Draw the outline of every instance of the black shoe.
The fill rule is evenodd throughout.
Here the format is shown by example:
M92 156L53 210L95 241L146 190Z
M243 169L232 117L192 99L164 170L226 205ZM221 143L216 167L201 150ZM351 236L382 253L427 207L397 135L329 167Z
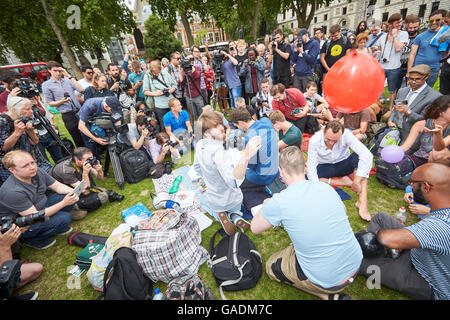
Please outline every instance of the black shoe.
M30 292L28 293L16 296L11 297L10 300L25 301L25 300L27 301L32 300L36 300L38 296L38 292Z
M107 192L108 196L110 202L119 201L119 202L123 200L124 200L125 197L124 196L117 193L113 190L110 190Z

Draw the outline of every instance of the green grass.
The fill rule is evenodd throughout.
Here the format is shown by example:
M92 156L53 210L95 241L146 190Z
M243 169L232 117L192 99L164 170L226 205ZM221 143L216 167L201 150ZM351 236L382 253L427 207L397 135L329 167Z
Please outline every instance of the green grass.
M101 294L92 288L84 273L81 277L80 289L69 289L68 282L70 276L66 269L74 263L76 254L80 251L80 247L67 245L66 236L56 236L57 243L47 250L39 251L26 247L22 250L22 259L28 259L43 264L44 270L40 278L24 287L18 292L39 291L39 299L54 300L91 300L96 298ZM136 184L126 184L124 190L120 190L116 184L110 168L108 177L98 183L99 186L114 190L126 196L124 201L104 204L99 210L88 214L82 221L73 221L71 225L75 231L85 232L94 235L109 236L113 229L122 223L121 211L141 202L152 211L150 192L155 191L151 179L146 179ZM259 300L308 300L317 298L287 285L270 281L265 271L255 288L248 290L225 293L228 299L237 300L242 299ZM396 212L400 206L404 206L402 190L389 189L377 181L374 175L369 180L368 194L369 208L371 214L382 211L392 214ZM266 261L272 254L288 245L290 241L288 235L283 229L277 231L271 230L257 236L250 231L246 233L255 244L263 259L264 270ZM409 299L405 296L387 288L369 290L366 285L366 278L358 274L354 282L343 291L348 294L354 299L367 300L398 300ZM356 195L350 188L344 190L353 197L345 202L350 223L354 232L367 228L369 223L360 219L354 206ZM220 299L220 294L210 270L205 263L199 268L199 274L212 289L216 299ZM221 225L215 221L212 225L202 232L202 245L208 250L210 237ZM55 115L55 122L64 136L70 138L62 122L60 115ZM418 221L417 217L407 212L408 217L407 224L412 224ZM162 290L166 290L166 284L159 282L154 285ZM147 190L146 196L140 195Z

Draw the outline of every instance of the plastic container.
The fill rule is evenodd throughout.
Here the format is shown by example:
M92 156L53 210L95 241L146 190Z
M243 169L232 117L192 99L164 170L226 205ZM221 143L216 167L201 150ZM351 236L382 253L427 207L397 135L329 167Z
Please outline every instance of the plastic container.
M400 207L398 211L395 215L395 219L400 222L400 223L405 224L407 218L406 214L406 210L405 207Z
M182 180L182 176L180 175L178 175L175 179L172 185L172 186L168 192L169 194L173 194L178 192L179 188L179 186Z
M156 288L154 291L153 301L154 300L163 300L164 295L162 294L164 293L161 293L159 288Z

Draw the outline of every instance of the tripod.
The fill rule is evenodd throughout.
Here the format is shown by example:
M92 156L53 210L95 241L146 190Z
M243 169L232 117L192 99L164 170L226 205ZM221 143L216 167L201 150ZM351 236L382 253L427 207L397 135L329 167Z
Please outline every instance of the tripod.
M194 81L190 75L186 73L186 75L185 73L187 87L189 95L186 95L186 102L188 106L188 108L192 114L192 115L194 122L197 120L200 115L201 114L197 114L197 111L193 104L192 99L192 94L190 85L190 81L192 81L194 85L195 85ZM200 95L201 95L201 91L199 90Z
M104 172L106 177L109 170L109 164L112 163L113 172L115 180L118 185L120 190L123 190L125 182L123 172L121 167L120 160L117 153L117 147L116 134L108 137L109 143L107 149L107 156L105 162L105 168Z
M212 106L214 111L216 107L217 97L219 98L219 102L222 101L222 102L225 100L230 100L230 98L228 97L223 97L219 96L219 89L223 86L217 87L216 86L217 83L221 83L221 78L223 75L223 73L219 70L214 70L214 86L213 97L213 101ZM229 91L229 90L228 86L225 81L222 82L224 83L227 90L228 93ZM220 108L220 103L219 106Z

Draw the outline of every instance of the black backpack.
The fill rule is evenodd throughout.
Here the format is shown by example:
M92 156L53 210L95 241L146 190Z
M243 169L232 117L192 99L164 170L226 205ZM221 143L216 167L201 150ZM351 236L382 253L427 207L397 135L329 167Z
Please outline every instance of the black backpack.
M136 150L132 148L124 151L119 156L122 169L124 176L126 182L131 183L136 183L140 181L149 176L150 170L152 163L149 159L145 152L141 150Z
M211 238L209 249L211 258L208 263L219 287L222 299L226 299L222 290L231 291L235 291L249 289L255 287L259 279L262 275L262 258L252 241L244 234L240 232L236 232L233 236L228 236L222 228L215 232ZM214 244L217 233L220 233L223 237L214 248Z
M104 298L106 300L152 300L153 282L145 276L137 261L136 253L133 249L126 247L121 247L115 251L112 261L107 266L104 276L104 280L103 293L97 300Z
M380 157L376 158L375 163L376 174L376 178L382 183L387 186L391 188L398 189L405 189L408 184L408 181L411 179L414 168L414 164L409 157L405 156L402 160L396 163L389 163L385 161Z

